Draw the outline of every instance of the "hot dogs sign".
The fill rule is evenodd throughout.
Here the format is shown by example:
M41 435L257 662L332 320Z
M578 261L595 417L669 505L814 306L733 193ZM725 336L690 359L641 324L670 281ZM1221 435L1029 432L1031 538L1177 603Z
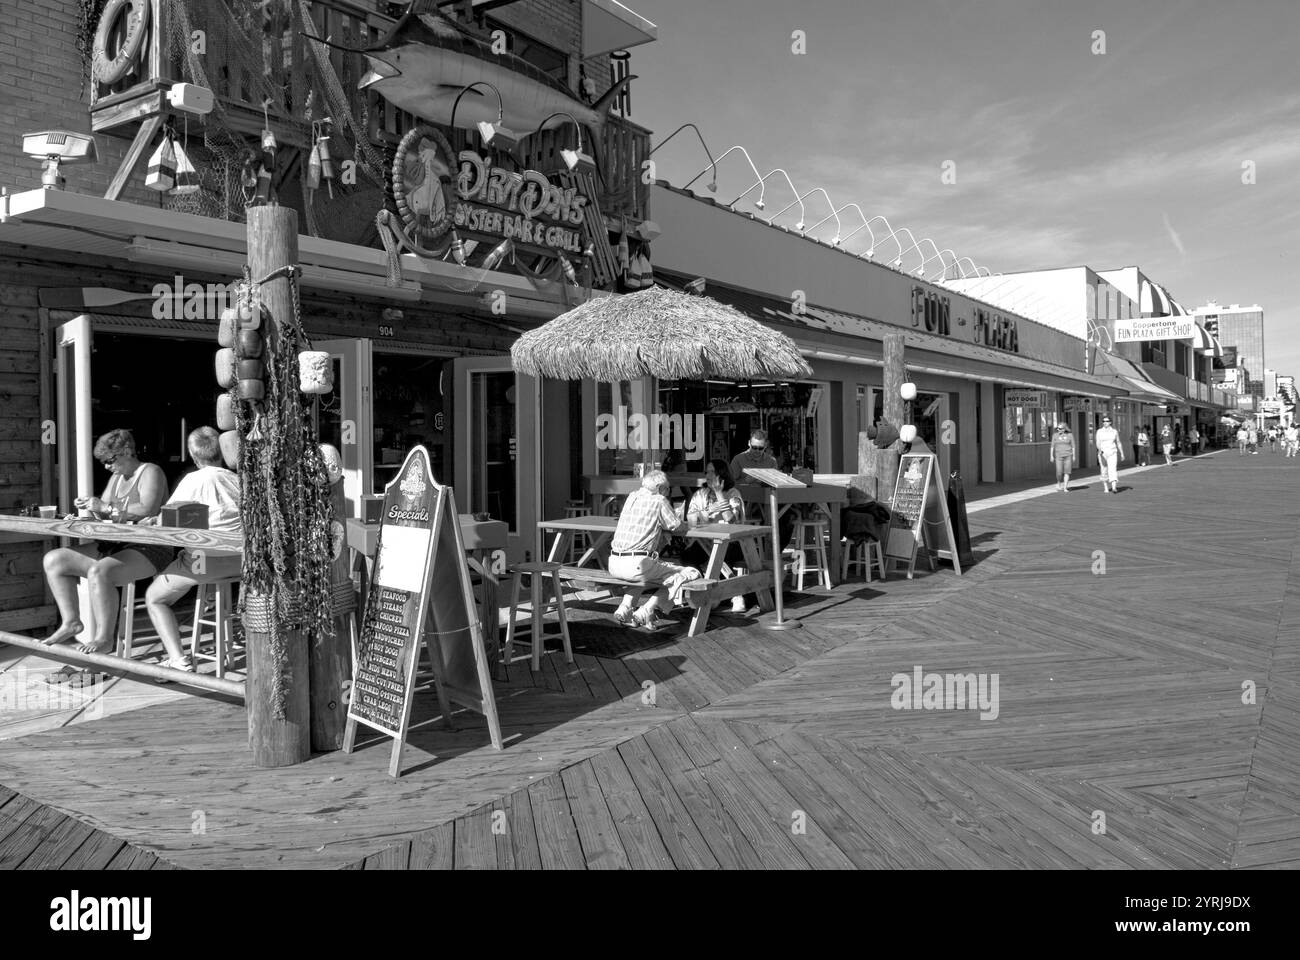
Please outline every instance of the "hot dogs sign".
M423 245L436 245L451 228L459 234L512 241L517 246L552 255L582 256L586 245L582 234L589 199L575 187L556 186L545 174L535 170L514 171L492 164L474 150L463 150L457 155L458 171L453 179L450 161L451 148L442 133L424 124L409 132L398 149L393 168L394 198L408 234Z

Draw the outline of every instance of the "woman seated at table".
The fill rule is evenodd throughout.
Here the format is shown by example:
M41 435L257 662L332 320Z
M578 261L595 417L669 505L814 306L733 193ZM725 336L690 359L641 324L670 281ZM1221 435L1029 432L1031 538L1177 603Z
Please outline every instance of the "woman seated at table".
M686 512L688 522L692 525L712 523L745 523L745 506L739 490L735 487L730 468L725 460L713 459L708 462L705 472L705 484L692 498ZM683 554L683 561L703 570L707 568L710 551L698 542L692 542ZM738 544L732 543L723 561L734 567L744 565L743 552ZM737 596L732 598L732 612L742 613L746 610L745 597Z
M95 540L87 545L53 550L44 556L44 569L61 616L61 627L42 642L49 645L70 642L84 631L77 596L78 579L86 578L95 617L95 633L89 642L80 643L77 648L86 654L112 651L119 602L118 587L155 574L172 562L175 551L166 546ZM138 460L132 433L118 428L99 437L92 454L112 474L102 497L76 498L75 504L89 519L121 523L135 523L158 514L169 490L161 467Z

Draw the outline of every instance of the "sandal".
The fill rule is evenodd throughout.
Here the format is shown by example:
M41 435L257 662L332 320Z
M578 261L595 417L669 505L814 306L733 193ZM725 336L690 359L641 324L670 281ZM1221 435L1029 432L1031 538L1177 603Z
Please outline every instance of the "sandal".
M45 676L44 681L50 685L72 685L83 686L102 681L111 675L105 673L80 669L71 665L67 665L59 670Z

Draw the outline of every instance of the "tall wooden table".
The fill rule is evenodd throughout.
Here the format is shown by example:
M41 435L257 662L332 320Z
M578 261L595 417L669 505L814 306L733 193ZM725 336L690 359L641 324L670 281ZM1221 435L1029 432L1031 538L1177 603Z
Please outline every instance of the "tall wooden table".
M829 558L830 568L829 574L832 585L838 582L841 552L840 543L840 508L848 502L848 489L837 485L818 483L807 485L774 487L752 482L736 483L745 502L762 504L766 520L772 531L773 559L773 573L775 580L777 621L772 625L797 623L799 621L785 621L783 615L782 585L784 576L778 519L794 505L816 505L828 515L830 541Z

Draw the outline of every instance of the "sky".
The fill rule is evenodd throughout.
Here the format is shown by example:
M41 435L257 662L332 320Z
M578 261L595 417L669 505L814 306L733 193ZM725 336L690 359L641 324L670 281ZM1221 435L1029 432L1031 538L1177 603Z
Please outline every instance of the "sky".
M1189 310L1209 300L1264 307L1266 366L1300 377L1300 307L1296 262L1300 207L1300 0L800 0L626 0L626 4L658 26L659 40L632 49L632 120L653 130L656 145L684 122L696 123L714 156L740 143L763 174L784 167L801 193L821 186L839 208L849 202L996 272L1085 264L1099 270L1136 264ZM687 128L654 155L656 175L680 187L710 164L700 140ZM719 163L717 193L707 193L708 173L690 189L726 204L759 179L738 150ZM756 189L737 208L768 218L795 198L779 174L767 180L764 212L752 207ZM819 192L806 200L809 225L832 211ZM845 235L864 222L851 207L839 213ZM855 253L870 245L864 229L845 245ZM793 53L796 29L806 37L806 54ZM826 240L836 233L832 218L815 233ZM797 205L777 221L794 226Z

